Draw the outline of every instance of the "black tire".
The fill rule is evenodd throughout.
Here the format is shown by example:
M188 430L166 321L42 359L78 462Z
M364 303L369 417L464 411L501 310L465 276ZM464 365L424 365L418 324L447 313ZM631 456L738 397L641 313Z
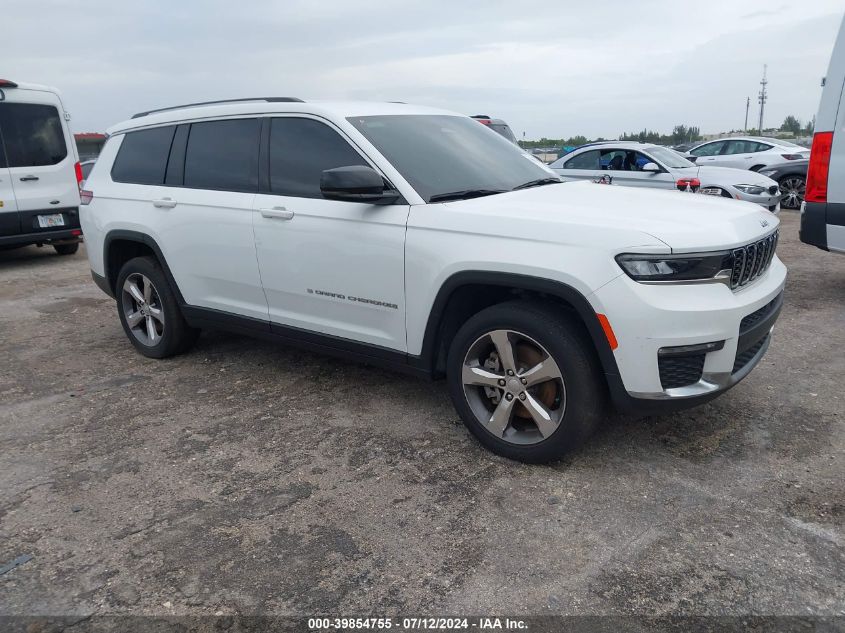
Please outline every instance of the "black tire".
M131 259L121 268L117 278L116 290L118 315L127 337L136 349L145 356L152 358L164 358L179 354L189 349L196 341L200 331L189 326L182 315L176 296L157 260L153 257L145 256ZM127 311L132 312L132 299L125 297L124 285L131 276L135 281L141 275L152 283L152 297L149 304L162 312L163 322L155 321L157 339L152 341L146 336L147 344L142 339L138 330L145 330L144 325L136 326L135 332L129 325Z
M79 242L64 244L54 244L53 246L56 251L58 255L71 255L77 253L79 246Z
M509 302L490 307L471 317L460 329L451 343L447 363L448 388L454 405L467 428L483 445L495 453L511 459L531 463L544 463L558 459L581 444L593 432L606 411L606 386L595 351L583 325L574 318L568 318L561 308L525 302ZM519 444L503 439L510 431L517 432L509 427L499 438L487 429L473 409L477 410L485 394L485 387L465 387L462 375L465 359L474 353L487 333L506 329L519 341L519 333L538 343L555 362L561 374L565 404L556 430L532 444ZM499 401L507 394L503 388ZM522 405L513 399L515 408ZM491 399L490 409L497 407ZM522 424L522 419L511 417ZM483 389L475 393L471 389ZM469 397L475 402L472 406Z

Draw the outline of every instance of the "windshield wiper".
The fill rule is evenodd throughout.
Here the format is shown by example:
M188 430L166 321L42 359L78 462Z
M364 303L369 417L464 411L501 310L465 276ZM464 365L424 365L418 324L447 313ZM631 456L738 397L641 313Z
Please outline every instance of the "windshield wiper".
M524 189L532 187L558 183L562 182L559 178L555 177L546 177L526 182L515 187L511 190L514 191Z
M468 189L470 190L465 190L432 195L429 200L430 203L447 201L468 199L497 194L506 192L503 190L480 189Z

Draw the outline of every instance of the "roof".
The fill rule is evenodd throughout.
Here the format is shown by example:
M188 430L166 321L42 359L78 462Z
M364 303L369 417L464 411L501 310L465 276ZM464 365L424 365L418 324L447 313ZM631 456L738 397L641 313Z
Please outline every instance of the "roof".
M587 147L607 145L611 145L622 148L639 149L644 149L654 147L663 147L653 143L647 143L635 141L606 140L608 141L598 141L582 145L577 147L571 151L576 151Z
M781 139L770 137L744 135L740 135L734 136L710 139L709 141L701 141L696 143L696 147L710 142L734 140L742 140L759 141L777 145L785 144L790 145L794 145L795 143L787 139Z
M19 82L4 76L4 79L8 79L9 81L13 81L17 84L16 88L2 88L5 90L27 90L44 91L59 94L59 90L54 87L38 84Z
M105 132L109 135L118 134L134 129L184 121L242 115L253 115L283 113L299 113L320 115L330 119L338 119L357 116L366 116L416 114L465 116L451 111L399 103L355 101L270 102L265 101L245 100L244 101L180 107L127 120L111 127Z

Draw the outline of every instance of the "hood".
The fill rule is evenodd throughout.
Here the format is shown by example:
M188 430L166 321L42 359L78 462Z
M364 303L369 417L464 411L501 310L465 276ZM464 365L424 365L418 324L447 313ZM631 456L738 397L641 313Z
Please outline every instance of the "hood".
M533 188L444 204L455 212L453 228L520 238L599 247L610 250L633 246L666 245L674 252L687 252L717 250L743 245L769 234L779 223L776 217L755 204L729 199L674 191L603 185L585 181L580 181Z
M699 177L703 186L723 184L728 185L745 184L761 186L767 188L777 184L777 182L757 172L743 169L713 166L697 166L674 170L686 175Z

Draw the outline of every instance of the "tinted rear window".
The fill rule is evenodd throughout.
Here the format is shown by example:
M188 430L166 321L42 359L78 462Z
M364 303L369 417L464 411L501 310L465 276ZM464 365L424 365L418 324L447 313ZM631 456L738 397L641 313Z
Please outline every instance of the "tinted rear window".
M67 155L67 149L60 117L57 108L49 105L13 103L0 103L0 129L9 167L32 167L53 165L62 161Z
M598 170L601 169L600 160L600 150L591 150L573 157L566 161L563 165L564 169Z
M138 184L161 185L164 181L164 176L175 127L175 125L127 133L120 147L112 169L112 179L118 182Z
M189 132L185 163L184 183L186 187L208 189L236 191L258 192L258 171L259 137L261 123L259 119L237 119L196 123L192 124Z

